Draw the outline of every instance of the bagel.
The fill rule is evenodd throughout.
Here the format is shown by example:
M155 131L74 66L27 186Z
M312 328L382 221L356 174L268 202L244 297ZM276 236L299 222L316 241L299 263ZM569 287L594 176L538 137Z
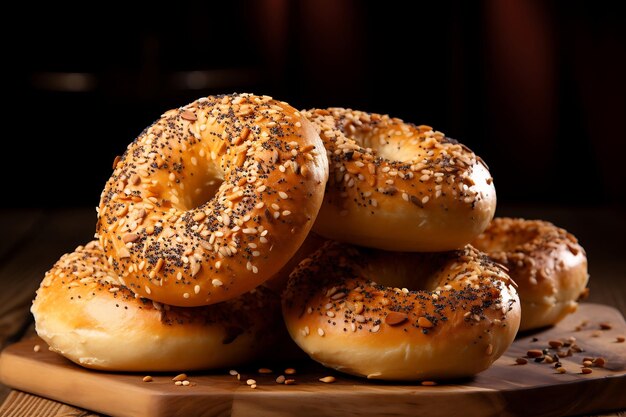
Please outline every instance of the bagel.
M44 277L31 308L35 321L37 334L55 351L81 366L94 369L114 371L179 371L226 367L247 362L258 356L276 340L275 324L281 319L279 297L266 289L260 288L230 301L206 307L185 308L168 306L139 297L120 284L115 272L108 263L96 240L63 256Z
M493 217L496 204L496 195L493 181L486 164L465 146L426 126L416 126L388 116L340 108L331 108L327 110L316 109L302 112L314 124L326 147L330 166L330 174L322 207L313 230L327 238L364 246L397 251L421 251L430 252L451 250L461 248L486 228Z
M517 294L504 270L470 245L456 251L435 254L427 253L395 253L363 249L335 242L328 242L311 256L301 262L291 275L282 297L283 317L292 338L310 357L326 366L346 373L373 379L401 380L445 379L471 376L489 367L511 344L519 328L520 308ZM397 287L412 282L411 289ZM401 271L407 272L403 277L396 276Z
M587 295L588 274L586 253L575 237L565 230L545 221L514 218L496 218L484 232L471 243L508 269L511 277L519 286L518 290L522 308L522 316L520 330L529 330L556 324L567 315L576 311L579 299Z
M328 174L327 158L321 140L310 123L288 104L263 96L237 94L203 98L181 108L170 110L138 137L114 165L114 171L103 191L99 207L97 234L109 262L125 286L141 296L166 304L181 306L201 306L228 300L254 288L275 274L294 254L309 232L321 205Z

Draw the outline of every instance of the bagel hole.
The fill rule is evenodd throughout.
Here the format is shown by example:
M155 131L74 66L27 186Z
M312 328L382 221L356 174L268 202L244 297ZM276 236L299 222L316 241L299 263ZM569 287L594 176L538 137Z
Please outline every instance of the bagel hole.
M490 252L502 251L505 252L511 252L519 247L536 239L539 235L539 231L534 229L528 229L526 230L512 230L499 236L495 239L476 245L479 250Z
M391 161L409 162L415 159L415 151L412 146L406 146L400 138L404 139L403 135L395 136L395 131L391 131L386 138L385 143L381 143L379 135L372 135L371 132L357 132L352 137L359 145L365 148L370 148L374 151L375 155Z
M181 181L184 185L184 190L180 190L179 195L184 195L184 198L180 199L184 210L193 210L202 206L215 197L224 181L224 173L219 167L214 164L210 163L204 159L191 169Z
M202 206L212 199L218 192L224 180L220 178L214 178L203 183L205 184L200 184L194 188L192 194L191 198L189 202L189 207L186 207L187 210L192 210Z
M449 263L450 259L440 254L422 253L394 252L387 252L379 250L368 251L369 266L367 276L378 284L384 285L389 287L406 288L410 290L431 290L439 285L439 272Z

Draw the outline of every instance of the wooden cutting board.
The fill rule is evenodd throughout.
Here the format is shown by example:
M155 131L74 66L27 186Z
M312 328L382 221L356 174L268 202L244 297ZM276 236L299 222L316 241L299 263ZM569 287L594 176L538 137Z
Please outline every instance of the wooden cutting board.
M491 368L474 378L431 386L374 382L342 375L310 362L272 364L273 374L262 375L256 370L265 364L238 370L242 373L242 381L228 374L228 370L189 374L190 386L176 386L172 381L173 374L153 375L153 382L142 382L143 374L104 373L86 370L47 350L43 342L36 338L20 342L7 348L0 357L0 380L11 387L88 409L115 416L287 416L296 414L300 417L330 415L352 416L411 415L447 416L451 415L480 416L524 415L549 416L592 413L626 408L626 343L617 343L617 336L626 336L626 323L618 311L610 307L594 304L586 304L556 327L518 337L509 350ZM565 339L572 336L584 351L562 359L566 374L557 374L553 364L537 363L530 359L526 365L515 365L515 359L524 356L528 350L546 348L550 340ZM581 374L582 361L585 356L606 358L605 368L592 367L592 374ZM295 367L297 374L290 376L297 381L295 385L278 385L274 380L287 367ZM338 381L330 384L319 382L319 377L334 375ZM257 380L257 389L251 389L245 382L248 377ZM599 323L608 323L611 328L602 330ZM38 353L33 349L36 344L43 346ZM575 329L586 321L581 330Z

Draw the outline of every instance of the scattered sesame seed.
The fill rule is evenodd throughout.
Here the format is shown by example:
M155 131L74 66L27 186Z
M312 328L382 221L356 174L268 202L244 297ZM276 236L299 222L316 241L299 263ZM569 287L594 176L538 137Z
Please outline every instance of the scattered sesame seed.
M285 379L284 384L287 385L294 385L296 383L295 379Z
M293 368L288 368L284 370L284 373L288 375L292 375L296 374L296 370Z
M261 374L271 374L273 371L271 369L267 368L259 368L258 371Z
M33 351L36 352L40 352L41 348L42 347L38 344L36 344L35 346L34 344Z
M422 316L418 318L418 324L420 327L427 328L431 328L435 325L427 318Z
M146 375L148 376L144 376L142 380L144 382L152 382L153 380L152 376Z
M235 376L239 374L238 371L234 370L230 370L229 373L231 376Z
M279 384L283 384L284 383L286 379L284 375L281 375L277 377L275 381Z
M438 384L434 381L422 381L421 384L423 386L435 386Z
M550 347L555 349L559 348L563 346L563 342L556 340L552 340L548 342Z
M327 376L320 378L319 381L325 383L334 383L336 380L337 379L333 376Z
M598 367L604 367L604 366L607 362L607 360L606 359L602 357L598 357L593 360L593 364Z
M563 367L560 367L556 368L556 371L561 374L562 374L566 373L566 369Z
M246 381L247 385L251 385L250 386L255 384L257 383L256 380L253 379L249 379Z
M590 374L594 371L592 369L585 367L584 366L581 370L582 373L585 374Z
M172 377L172 381L182 381L188 378L186 374L184 373L180 373L182 374L179 374L173 378Z
M516 363L519 365L524 365L528 363L527 359L523 358L519 357L521 358L516 358Z

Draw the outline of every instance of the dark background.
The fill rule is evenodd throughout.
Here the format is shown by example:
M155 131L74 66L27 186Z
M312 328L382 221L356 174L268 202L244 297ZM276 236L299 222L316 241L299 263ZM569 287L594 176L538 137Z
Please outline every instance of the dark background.
M20 30L4 36L4 104L11 107L4 114L4 166L2 206L11 207L47 207L96 206L116 155L166 109L179 106L204 95L244 91L272 95L299 108L339 106L390 114L418 124L428 124L464 142L487 161L494 176L500 202L578 206L610 206L623 209L626 198L626 21L616 2L548 2L516 0L479 2L420 2L410 9L407 2L365 2L353 0L262 0L243 2L181 2L134 12L125 9L85 11L23 5L23 15L16 13Z

